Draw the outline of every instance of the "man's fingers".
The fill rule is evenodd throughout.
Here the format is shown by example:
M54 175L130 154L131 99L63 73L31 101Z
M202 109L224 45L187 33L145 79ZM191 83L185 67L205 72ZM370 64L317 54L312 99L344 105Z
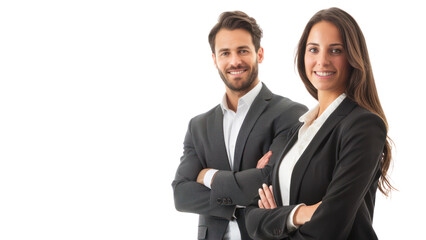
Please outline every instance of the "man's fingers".
M260 169L264 167L264 165L263 167L265 160L265 156L267 155L265 155L260 159L259 160L257 163L257 164L256 168Z
M269 161L270 156L271 158L272 152L273 151L268 151L258 162L256 167L257 169L261 169L265 167Z
M257 169L261 169L262 167L262 159L260 159L257 163L256 169L257 167Z
M272 155L272 151L270 151L266 153L263 158L264 158L263 163L263 167L265 167L268 163L270 159L270 158Z
M259 169L265 168L263 167L267 164L264 164L264 159L260 159L257 164L256 168Z
M270 156L271 158L272 152L273 151L268 151L265 155L269 161Z
M262 158L264 163L265 161L267 163L269 160L272 154L272 151L268 151Z

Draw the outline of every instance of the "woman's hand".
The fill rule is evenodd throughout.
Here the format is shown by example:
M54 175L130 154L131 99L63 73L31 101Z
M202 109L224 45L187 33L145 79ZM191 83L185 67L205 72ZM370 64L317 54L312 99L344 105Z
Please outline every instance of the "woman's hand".
M275 202L273 194L272 185L268 187L266 184L262 184L263 188L260 188L259 190L259 194L261 199L258 202L259 208L268 209L273 209L277 207L276 203Z
M317 203L318 204L307 206L300 206L296 211L294 214L293 218L293 222L296 226L305 224L307 222L311 219L318 206L323 202L321 201Z

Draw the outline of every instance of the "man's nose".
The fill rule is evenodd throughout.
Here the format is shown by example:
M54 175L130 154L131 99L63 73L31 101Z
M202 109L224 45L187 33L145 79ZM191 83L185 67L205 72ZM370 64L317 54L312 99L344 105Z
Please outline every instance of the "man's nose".
M242 64L242 61L241 57L237 54L232 54L231 57L230 61L230 65L233 67L237 67Z

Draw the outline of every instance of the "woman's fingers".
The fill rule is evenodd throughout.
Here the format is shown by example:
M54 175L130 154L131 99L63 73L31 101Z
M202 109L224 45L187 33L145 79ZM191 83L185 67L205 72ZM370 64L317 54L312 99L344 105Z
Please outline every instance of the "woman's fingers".
M276 208L277 207L274 196L273 192L273 188L271 184L269 187L272 197L273 202L272 207L272 208Z
M270 207L271 209L272 207L272 209L277 207L275 202L272 190L272 186L269 187L265 184L263 184L263 189L265 193L266 198Z
M270 209L270 206L265 194L264 190L261 187L259 190L260 201L261 199L262 205L263 205L265 209Z
M321 206L322 201L318 202L317 204L313 205L314 209L315 212L316 210L319 206L320 204Z
M259 198L258 202L259 208L265 209L264 208L264 207L261 200Z
M272 186L269 187L265 184L263 184L263 187L259 189L259 193L260 199L258 202L258 204L260 208L271 209L276 208L277 206L275 202L272 190Z

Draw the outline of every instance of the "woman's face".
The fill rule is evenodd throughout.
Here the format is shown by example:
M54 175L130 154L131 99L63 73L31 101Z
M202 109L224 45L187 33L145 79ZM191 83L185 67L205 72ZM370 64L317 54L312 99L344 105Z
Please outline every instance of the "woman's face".
M329 21L322 21L317 23L312 27L307 40L305 56L304 55L306 73L309 80L318 91L318 93L322 92L325 93L340 94L344 92L346 87L346 82L349 75L349 66L341 35L337 27Z

